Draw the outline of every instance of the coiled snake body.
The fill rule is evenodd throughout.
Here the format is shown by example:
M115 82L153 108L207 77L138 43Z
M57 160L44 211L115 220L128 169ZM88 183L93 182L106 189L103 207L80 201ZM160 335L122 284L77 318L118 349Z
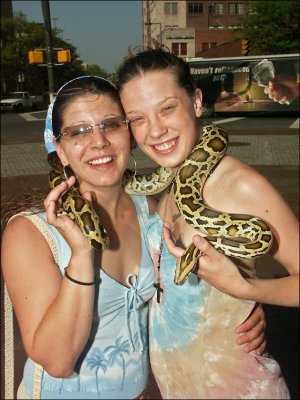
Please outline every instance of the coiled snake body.
M251 215L243 214L230 214L211 209L204 202L202 196L204 184L210 173L218 161L225 155L228 144L228 137L226 131L216 125L206 124L203 128L203 134L200 140L193 149L187 158L179 168L175 176L174 187L175 202L180 212L189 224L207 235L206 239L218 250L228 256L250 259L263 255L270 250L274 238L268 225L261 219ZM195 267L195 261L201 253L192 242L186 249L184 255L177 261L174 282L181 286Z
M108 235L104 227L100 223L98 215L91 204L84 199L77 188L73 186L62 196L62 204L63 212L60 214L65 214L77 223L85 237L95 249L103 249L108 247L109 241ZM52 189L66 179L60 171L52 169L49 174L49 184Z
M212 209L205 204L202 198L202 192L205 181L216 164L226 153L228 138L226 132L216 125L206 123L203 127L203 134L179 169L174 177L171 169L160 167L150 174L140 175L125 174L123 183L125 191L130 194L149 195L158 193L166 189L172 182L176 204L180 212L188 223L198 230L207 235L206 239L217 249L226 255L235 257L248 258L254 258L262 255L269 251L272 245L273 235L268 225L261 219L251 215L223 213ZM105 249L108 245L108 236L91 204L84 200L77 189L73 187L62 196L62 206L65 213L71 218L77 222L83 233L93 247L97 249ZM200 251L191 243L186 249L184 254L177 262L174 281L177 285L182 285L193 270ZM54 187L65 178L59 171L51 170L49 176L50 188Z

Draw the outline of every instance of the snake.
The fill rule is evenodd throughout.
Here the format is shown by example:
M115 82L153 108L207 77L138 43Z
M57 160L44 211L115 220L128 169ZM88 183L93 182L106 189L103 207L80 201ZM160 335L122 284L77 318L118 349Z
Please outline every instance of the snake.
M102 250L109 247L109 237L107 232L100 222L98 215L93 206L92 203L88 202L81 194L77 186L72 186L61 196L62 204L62 211L57 213L60 215L66 215L75 222L76 222L85 237L89 242L91 246L97 250ZM58 167L50 170L48 178L50 188L53 189L66 179L65 175L61 172Z
M124 174L122 185L128 194L141 195L153 195L161 192L168 188L174 192L175 202L180 213L188 224L206 235L206 239L219 251L227 256L251 259L267 253L272 246L273 236L271 229L265 221L253 215L225 213L210 208L204 201L202 195L204 184L210 174L226 153L228 145L228 136L225 130L216 124L204 123L202 129L202 134L197 142L187 157L177 170L175 174L171 168L157 167L154 171L147 174L137 174L127 169ZM101 224L98 216L92 204L83 198L77 187L70 187L62 197L62 213L67 215L77 223L85 237L95 249L104 249L109 247L109 238L106 230ZM177 260L174 279L174 283L180 286L184 284L191 272L195 270L197 258L202 254L192 242L185 250L183 255ZM57 169L52 169L49 174L49 184L52 189L66 179L63 174Z
M226 213L215 210L207 206L202 197L204 184L210 174L226 153L229 142L227 132L219 126L214 124L204 124L201 138L178 169L174 179L174 191L175 201L180 213L188 224L206 235L205 239L209 241L216 249L227 256L238 258L253 259L261 256L270 250L273 242L273 235L271 229L265 221L253 215ZM192 242L186 249L183 255L177 260L174 281L178 285L182 285L187 279L189 275L195 268L197 258L201 255L200 251Z
M58 215L66 215L76 222L85 237L89 242L91 246L97 250L103 250L109 248L109 237L107 232L101 224L97 213L92 203L86 200L81 194L78 187L72 185L62 196L62 211L58 212ZM154 195L161 192L168 187L173 178L173 174L172 170L161 167L157 167L154 171L148 174L136 174L132 171L128 169L125 171L122 184L128 194L142 195ZM50 188L53 189L62 182L66 180L65 174L58 167L50 170L48 178Z

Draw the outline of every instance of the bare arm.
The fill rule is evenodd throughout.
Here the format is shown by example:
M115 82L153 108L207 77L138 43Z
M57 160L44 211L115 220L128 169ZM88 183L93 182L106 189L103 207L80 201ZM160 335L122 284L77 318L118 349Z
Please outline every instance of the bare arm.
M92 322L94 295L94 286L84 286L76 284L61 276L59 269L55 263L50 249L45 239L36 227L28 219L21 217L16 217L5 229L2 244L2 263L3 273L19 324L25 349L28 355L34 360L44 366L48 373L56 377L65 377L71 374L74 366L88 339ZM65 183L60 187L54 189L45 201L48 221L65 235L72 249L72 254L68 267L69 274L74 278L81 281L89 282L94 279L93 252L77 226L68 217L56 217L56 211L61 193L67 188ZM73 250L78 247L78 251Z
M207 188L204 187L205 200L211 207L225 212L250 214L264 219L272 229L274 236L274 243L270 254L288 270L289 276L276 279L243 279L234 264L221 254L215 254L218 260L208 260L210 256L214 258L211 251L209 256L200 258L200 268L199 272L202 278L208 280L213 285L233 296L240 298L252 300L259 302L284 306L299 306L299 224L294 214L280 195L270 183L254 169L231 157L226 157L212 176L212 180L207 182ZM204 246L215 251L205 240L201 242L196 238L197 246ZM221 267L225 263L226 269Z
M243 278L234 263L216 250L203 238L199 236L195 236L193 240L194 244L204 253L198 260L198 266L197 275L218 289L234 297L277 305L295 307L299 306L299 279L297 274L282 278L274 279L261 279Z

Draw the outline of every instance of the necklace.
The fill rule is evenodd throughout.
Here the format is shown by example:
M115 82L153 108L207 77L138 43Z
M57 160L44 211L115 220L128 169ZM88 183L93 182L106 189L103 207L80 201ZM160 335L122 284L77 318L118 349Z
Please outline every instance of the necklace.
M164 290L161 286L160 269L161 265L161 259L163 248L163 238L161 234L161 238L159 252L157 267L157 281L154 285L154 286L156 290L156 295L157 303L160 303L162 292L163 294ZM168 196L173 186L174 178L167 189ZM164 215L166 214L166 209L168 202L168 198L166 198L165 210Z
M157 281L154 285L154 286L156 289L156 293L157 303L160 303L161 295L164 291L164 290L161 286L160 280L161 282L160 275L160 266L161 258L163 247L162 238L161 240L159 254L158 260L157 271Z

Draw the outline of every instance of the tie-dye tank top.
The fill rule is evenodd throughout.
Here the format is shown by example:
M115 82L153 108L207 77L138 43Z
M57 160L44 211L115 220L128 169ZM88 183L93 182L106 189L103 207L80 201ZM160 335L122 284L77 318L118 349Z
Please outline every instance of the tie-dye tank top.
M258 357L254 352L246 353L243 348L235 343L236 339L235 328L247 318L256 304L253 302L234 298L221 292L200 279L192 273L183 286L176 286L173 282L176 264L175 260L163 246L160 264L160 278L163 291L160 304L153 296L150 308L150 321L149 325L151 366L163 398L178 399L289 399L289 393L278 364L268 353ZM149 244L154 262L157 265L161 242L161 220L157 216L157 221L152 223L148 230Z

